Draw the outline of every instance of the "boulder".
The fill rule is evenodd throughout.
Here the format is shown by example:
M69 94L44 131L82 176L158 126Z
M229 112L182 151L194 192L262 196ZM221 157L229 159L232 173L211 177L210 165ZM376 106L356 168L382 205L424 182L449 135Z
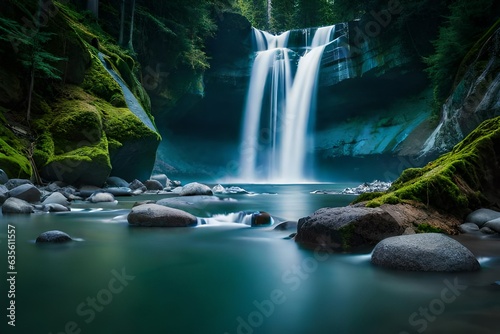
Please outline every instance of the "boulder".
M457 241L443 234L435 233L420 234L391 237L383 240L377 244L372 253L371 261L375 264L387 268L400 270L413 271L456 272L469 271L475 271L480 269L480 264L472 253L465 247Z
M156 175L152 175L150 179L158 181L164 187L170 186L169 185L169 180L166 174L154 174Z
M62 243L69 242L73 240L69 235L61 231L57 230L50 230L52 231L47 231L40 234L36 239L36 243Z
M197 218L194 216L184 211L155 204L144 204L132 208L132 209L127 218L129 224L133 225L151 227L183 227L192 226L197 224Z
M51 194L42 201L42 204L46 205L49 204L58 204L63 206L67 206L70 204L66 197L62 193L58 192L55 192Z
M7 183L9 179L7 174L6 174L4 170L0 169L0 184L4 184Z
M41 195L41 194L40 190L33 185L31 184L22 184L10 190L9 193L10 197L13 197L21 199L31 203L35 203L40 201Z
M380 208L371 208L347 206L349 207L327 208L319 209L310 216L302 218L298 221L297 234L295 238L296 242L312 246L318 245L322 247L340 251L344 251L358 247L372 245L388 237L402 234L405 230L392 215Z
M498 233L489 227L483 226L485 227L483 227L479 230L481 233L489 235L495 234Z
M115 200L114 196L110 193L104 192L97 192L90 196L87 200L92 203L112 202L116 201Z
M5 184L6 187L10 190L15 188L21 185L25 184L29 184L33 185L31 181L26 179L9 179Z
M193 183L189 183L182 187L182 189L179 194L181 195L179 196L190 196L203 195L207 195L209 196L213 195L212 189L206 185L195 182L191 182Z
M145 181L144 184L146 186L147 190L154 190L152 191L159 190L163 190L164 187L163 186L158 180L154 180L150 179Z
M0 205L4 203L5 201L9 196L9 191L7 187L3 185L0 185Z
M42 209L43 211L48 212L65 212L70 211L72 210L68 207L57 203L51 203L47 204L43 204Z
M18 198L11 197L6 200L2 206L2 213L5 214L31 214L33 211L33 207L27 202L23 200Z
M121 178L116 176L111 176L107 178L106 183L108 187L128 187L130 183Z
M466 218L465 222L468 223L472 223L476 224L480 228L487 222L493 220L497 218L500 218L500 212L489 209L482 208L475 211L469 214Z
M484 225L484 227L488 227L489 228L497 233L500 233L500 218L499 218L488 221Z

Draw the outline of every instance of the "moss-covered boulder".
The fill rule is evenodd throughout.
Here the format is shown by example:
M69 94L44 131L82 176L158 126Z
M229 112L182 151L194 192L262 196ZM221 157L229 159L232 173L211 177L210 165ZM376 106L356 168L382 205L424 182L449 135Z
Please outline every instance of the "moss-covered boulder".
M422 168L412 168L405 170L402 174L393 184L389 191L376 198L370 200L365 204L370 207L376 207L382 204L415 201L426 204L461 217L471 211L481 207L494 205L500 198L500 116L485 121L462 141L454 147L452 151L431 162ZM359 197L358 201L363 201L363 196Z
M26 155L27 149L27 143L15 136L15 135L7 126L6 118L2 115L0 107L0 168L11 178L30 178L32 174L32 167Z

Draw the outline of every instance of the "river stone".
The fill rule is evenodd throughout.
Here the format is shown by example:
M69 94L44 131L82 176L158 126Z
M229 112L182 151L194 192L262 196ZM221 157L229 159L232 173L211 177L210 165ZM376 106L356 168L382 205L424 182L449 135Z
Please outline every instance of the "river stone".
M128 185L131 190L135 192L138 190L141 192L145 192L147 189L145 185L143 183L136 179L135 179Z
M72 241L72 238L67 234L61 231L57 230L53 230L51 231L47 231L42 233L37 237L36 242L37 243L63 243L67 242Z
M169 185L169 180L166 174L154 174L156 175L152 175L150 179L158 181L164 187L170 186Z
M72 210L68 207L57 203L48 203L50 204L45 204L42 206L42 210L46 212L65 212L70 211Z
M194 216L184 211L155 204L146 204L133 207L127 218L129 224L133 225L151 227L183 227L192 226L197 224L197 218Z
M116 201L115 200L114 196L110 193L104 192L98 192L96 193L95 193L87 199L92 203L112 202Z
M27 202L23 200L18 198L11 197L6 200L2 206L2 213L5 214L30 214L34 211L32 205L31 205Z
M465 222L468 223L474 223L480 227L481 228L487 222L493 220L497 218L500 218L500 212L488 209L483 208L475 211L469 214L466 218Z
M348 207L328 208L323 208L316 211L312 215L299 220L297 230L295 241L306 245L313 246L319 245L321 247L339 251L344 251L363 246L374 245L379 241L391 236L401 235L405 230L392 215L380 208L371 208L347 206Z
M0 169L0 184L4 184L7 183L9 179L7 174L6 174L4 170Z
M26 179L9 179L5 184L5 185L9 190L14 189L14 188L24 184L29 184L33 185L31 181Z
M193 183L189 183L182 187L182 189L179 194L181 195L179 196L191 196L202 195L206 195L210 196L213 195L212 189L206 185L198 183L199 182L191 182Z
M130 183L121 178L116 176L111 176L107 178L106 183L108 187L128 187Z
M459 230L463 233L468 233L475 232L479 231L479 227L476 224L472 223L464 223L459 226Z
M95 192L96 193L100 191L103 191L102 188L96 186L90 185L85 185L79 188L78 195L85 198L92 196Z
M495 234L498 233L489 227L483 226L485 227L483 227L479 230L481 233L489 235Z
M58 204L63 206L67 206L70 204L66 197L62 193L56 192L53 193L48 196L48 197L43 200L42 204L46 205L47 204L54 204L52 203Z
M377 244L372 253L371 261L375 264L383 267L400 270L413 271L453 272L472 271L480 270L480 264L470 250L465 247L457 241L443 234L435 233L424 233L422 234L408 235L392 237L383 240Z
M252 214L251 219L251 226L269 226L273 224L273 219L269 213L263 211L259 211Z
M499 218L488 221L484 225L484 227L487 227L494 231L498 233L500 233L500 218Z
M144 184L146 186L147 190L151 190L155 191L159 190L163 190L164 187L162 185L158 180L154 180L150 179L145 181Z
M124 187L113 187L105 188L104 190L108 193L112 194L114 196L132 196L133 194L131 189L128 186Z
M21 199L31 203L35 203L40 201L41 195L41 194L40 190L33 185L31 184L22 184L10 190L9 193L10 197L13 197Z

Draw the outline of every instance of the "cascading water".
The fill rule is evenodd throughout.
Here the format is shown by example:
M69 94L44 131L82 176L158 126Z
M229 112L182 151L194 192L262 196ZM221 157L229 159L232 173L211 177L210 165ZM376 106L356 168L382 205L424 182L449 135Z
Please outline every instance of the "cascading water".
M335 26L317 28L311 41L310 30L303 30L303 42L299 45L288 48L290 30L278 36L253 28L254 48L256 55L252 69L243 122L242 138L240 150L240 182L296 183L306 181L305 168L307 153L310 149L310 116L314 114L316 103L316 89L322 57L326 46L332 43L335 36Z

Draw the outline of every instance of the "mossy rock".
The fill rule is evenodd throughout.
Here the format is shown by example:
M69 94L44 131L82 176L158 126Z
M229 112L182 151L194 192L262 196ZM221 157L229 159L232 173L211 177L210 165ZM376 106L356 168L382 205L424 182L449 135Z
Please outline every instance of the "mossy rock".
M7 122L2 113L2 109L0 109L0 169L3 169L6 174L11 178L31 178L32 174L32 168L30 163L26 156L25 152L29 143L24 143L24 141L16 137L12 131L6 126Z
M366 206L375 207L398 200L402 202L408 202L415 201L429 205L441 210L461 217L468 212L494 203L500 199L500 116L492 119L485 121L462 141L454 147L452 151L431 162L422 168L414 168L406 170L393 184L389 192L367 202Z

